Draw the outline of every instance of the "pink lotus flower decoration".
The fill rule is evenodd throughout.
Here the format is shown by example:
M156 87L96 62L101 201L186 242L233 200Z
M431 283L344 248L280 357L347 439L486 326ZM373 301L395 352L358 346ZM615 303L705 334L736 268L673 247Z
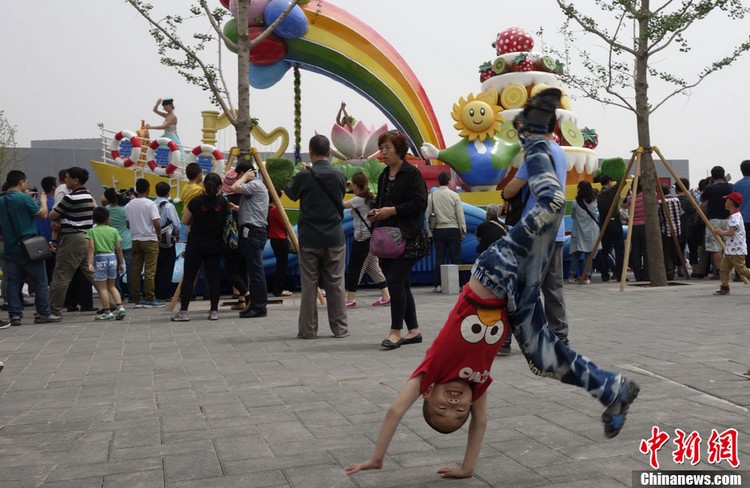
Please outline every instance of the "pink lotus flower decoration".
M333 146L331 150L334 156L351 164L355 165L375 156L379 153L377 142L379 136L388 130L386 123L377 129L372 126L368 129L363 122L358 121L350 133L348 129L335 124L332 129L331 138Z

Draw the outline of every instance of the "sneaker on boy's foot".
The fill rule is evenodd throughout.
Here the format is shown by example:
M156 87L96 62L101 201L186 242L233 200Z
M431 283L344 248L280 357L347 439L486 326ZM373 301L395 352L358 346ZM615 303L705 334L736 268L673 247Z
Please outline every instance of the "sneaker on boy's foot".
M189 315L187 310L181 310L177 312L170 318L171 321L180 322L185 322L190 321Z
M623 426L630 406L637 397L640 390L639 386L633 381L623 378L617 396L611 405L606 409L601 418L604 423L604 433L607 438L612 438L618 435Z
M9 328L11 326L9 321L7 321L0 319L0 330L3 329Z
M22 324L22 317L18 316L13 316L10 318L10 322L11 326L21 326Z
M127 313L125 308L121 306L119 307L118 307L114 313L115 319L116 320L122 320L126 317Z
M0 363L0 371L2 371L4 367L4 365L1 361Z
M115 320L115 316L109 310L96 316L95 319L97 321L111 321Z
M166 306L166 303L162 301L157 299L152 299L154 300L146 301L144 302L145 308L162 308Z
M215 321L219 319L219 316L218 311L214 310L210 310L212 311L209 311L208 320L213 321Z
M511 354L511 339L509 334L504 341L497 354L499 356L507 356Z
M146 308L146 301L142 299L135 302L134 308L138 309L139 308Z
M500 347L500 348L497 354L497 356L506 356L510 355L512 350L510 345L505 345L505 344Z
M721 287L713 291L714 296L715 295L728 295L730 294L730 290L729 287Z
M34 320L34 324L56 323L60 322L62 319L62 317L58 315L51 314L47 316L36 316Z
M441 293L442 291L442 289L440 285L436 285L438 286L434 286L432 290L433 293Z

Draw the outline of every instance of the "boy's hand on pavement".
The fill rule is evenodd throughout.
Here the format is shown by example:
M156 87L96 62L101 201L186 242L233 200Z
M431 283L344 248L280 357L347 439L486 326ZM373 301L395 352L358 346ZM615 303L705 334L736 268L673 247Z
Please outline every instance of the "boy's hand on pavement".
M377 462L370 460L364 461L366 462L352 464L345 468L346 474L353 474L357 472L367 470L374 469L378 469L382 468L383 462Z
M467 478L473 476L473 471L465 471L461 466L456 466L454 467L443 467L438 470L438 473L444 478Z

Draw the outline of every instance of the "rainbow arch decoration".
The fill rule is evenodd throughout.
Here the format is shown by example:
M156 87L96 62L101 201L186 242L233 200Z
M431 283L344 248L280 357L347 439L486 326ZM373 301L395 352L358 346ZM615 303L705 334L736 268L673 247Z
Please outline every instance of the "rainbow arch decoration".
M285 60L306 70L322 74L351 88L381 109L391 123L407 136L413 153L418 156L420 147L425 141L440 147L446 147L435 113L423 87L415 74L396 49L373 29L346 11L326 1L317 0L304 6L303 10L308 22L308 32L301 38L287 39L288 50Z

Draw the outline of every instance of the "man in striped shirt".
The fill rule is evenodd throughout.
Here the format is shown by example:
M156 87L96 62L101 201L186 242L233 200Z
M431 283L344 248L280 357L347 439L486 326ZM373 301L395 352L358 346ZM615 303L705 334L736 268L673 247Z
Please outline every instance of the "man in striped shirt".
M50 219L60 221L60 240L52 279L50 295L50 306L54 315L60 315L63 307L68 286L78 268L93 286L93 277L88 271L86 232L93 227L93 210L95 205L92 197L85 187L89 174L86 169L78 167L72 167L67 170L65 184L70 191L50 213Z
M664 208L661 201L658 202L658 213L662 238L662 244L667 280L673 280L675 275L675 267L681 265L679 256L677 252L677 248L672 237L672 228L679 241L682 233L681 224L681 215L683 212L679 198L677 196L670 193L670 186L666 184L662 184L662 190L665 196L664 200L671 220L671 227L665 215Z

